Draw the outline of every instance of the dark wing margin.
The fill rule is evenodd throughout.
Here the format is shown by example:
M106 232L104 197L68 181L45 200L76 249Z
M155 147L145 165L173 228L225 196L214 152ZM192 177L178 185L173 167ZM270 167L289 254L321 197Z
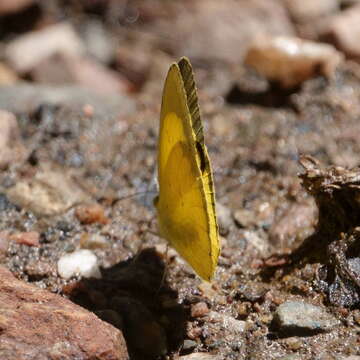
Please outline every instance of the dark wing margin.
M198 102L197 92L191 65L189 61L186 57L182 57L178 63L184 86L187 99L187 102L191 117L192 123L196 138L196 141L203 145L204 145L204 139L203 130Z
M191 117L192 127L195 134L195 148L198 157L200 170L203 176L203 184L207 186L204 191L204 198L210 200L210 205L207 200L209 223L210 223L213 214L213 221L216 229L214 235L217 240L218 252L217 254L213 254L212 247L210 247L210 255L213 260L215 255L215 267L216 265L220 249L218 241L218 226L216 217L215 198L214 184L210 161L204 141L204 137L203 128L201 120L196 87L193 72L190 62L187 57L182 57L178 63L178 65L182 79L185 91L187 104ZM210 207L213 211L208 211ZM206 191L208 188L208 194Z

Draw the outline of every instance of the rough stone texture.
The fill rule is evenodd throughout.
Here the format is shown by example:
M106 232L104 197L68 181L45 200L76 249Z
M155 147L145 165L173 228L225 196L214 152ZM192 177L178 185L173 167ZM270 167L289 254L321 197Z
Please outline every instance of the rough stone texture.
M10 188L7 193L8 196L11 201L22 208L26 208L39 215L49 216L65 212L69 208L79 203L88 201L89 197L71 179L65 176L63 172L51 170L45 170L39 172L30 178L17 182L15 186Z
M20 161L24 158L26 152L21 139L20 133L17 122L16 117L11 113L0 109L0 169L6 168L9 164Z
M117 360L128 359L125 343L120 331L99 319L93 314L59 296L25 283L14 278L10 271L0 266L0 325L1 329L0 342L0 359L5 360L59 360L87 359L98 360Z
M338 320L318 306L298 301L287 301L278 307L274 315L274 323L279 329L283 333L287 335L291 334L304 335L309 335L329 331L339 323Z
M278 216L278 220L274 222L269 232L270 237L270 241L278 246L287 244L289 240L292 241L300 238L304 239L311 234L311 226L314 226L317 213L317 210L314 202L306 201L308 202L293 204L285 213ZM303 228L306 231L302 232Z

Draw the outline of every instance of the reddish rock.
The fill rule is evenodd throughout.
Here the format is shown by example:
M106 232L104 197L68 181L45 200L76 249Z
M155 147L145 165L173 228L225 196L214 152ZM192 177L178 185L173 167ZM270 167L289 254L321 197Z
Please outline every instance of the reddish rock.
M33 0L1 0L0 3L0 16L15 13L31 5L36 2Z
M0 169L4 169L11 164L22 160L25 158L26 152L21 139L20 133L17 122L16 117L11 113L0 109L0 155L1 153L0 162Z
M110 221L109 220L105 215L104 210L104 208L98 204L92 204L88 205L81 205L76 208L75 214L79 221L84 224L90 224L95 223L106 224Z
M40 246L39 240L40 236L38 232L34 231L29 231L31 232L21 232L10 235L10 239L13 241L18 242L16 243L21 244L29 246L33 246L37 247Z
M90 312L62 297L16 279L6 268L0 266L0 306L1 310L0 323L1 332L0 337L0 356L1 360L28 359L70 360L74 359L121 360L128 359L127 349L121 332L109 324L102 321Z
M324 29L321 35L323 37L327 40L333 42L335 46L341 50L349 57L360 59L360 44L358 40L360 37L360 4L348 9L332 17L331 19L327 20L327 26L324 26Z

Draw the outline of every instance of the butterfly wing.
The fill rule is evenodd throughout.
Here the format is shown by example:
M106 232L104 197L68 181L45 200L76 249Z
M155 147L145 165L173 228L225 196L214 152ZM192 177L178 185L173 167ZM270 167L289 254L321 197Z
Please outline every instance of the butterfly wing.
M197 100L196 90L193 78L191 66L188 60L184 58L178 63L171 66L166 79L163 93L158 151L158 164L159 196L157 205L160 232L203 279L210 280L216 268L219 251L218 231L216 219L214 192L212 174L208 155L204 142L203 133Z

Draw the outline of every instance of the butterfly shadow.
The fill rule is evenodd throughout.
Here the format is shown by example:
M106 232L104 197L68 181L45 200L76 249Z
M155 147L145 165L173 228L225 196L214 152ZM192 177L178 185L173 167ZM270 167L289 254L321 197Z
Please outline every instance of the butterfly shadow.
M130 358L134 360L143 359L154 359L178 350L184 342L186 322L189 317L187 309L178 302L178 293L170 287L165 277L166 267L162 258L152 247L143 250L133 257L106 269L102 269L102 279L85 279L75 285L72 289L70 297L72 301L93 312L103 320L110 323L122 331L127 345Z

